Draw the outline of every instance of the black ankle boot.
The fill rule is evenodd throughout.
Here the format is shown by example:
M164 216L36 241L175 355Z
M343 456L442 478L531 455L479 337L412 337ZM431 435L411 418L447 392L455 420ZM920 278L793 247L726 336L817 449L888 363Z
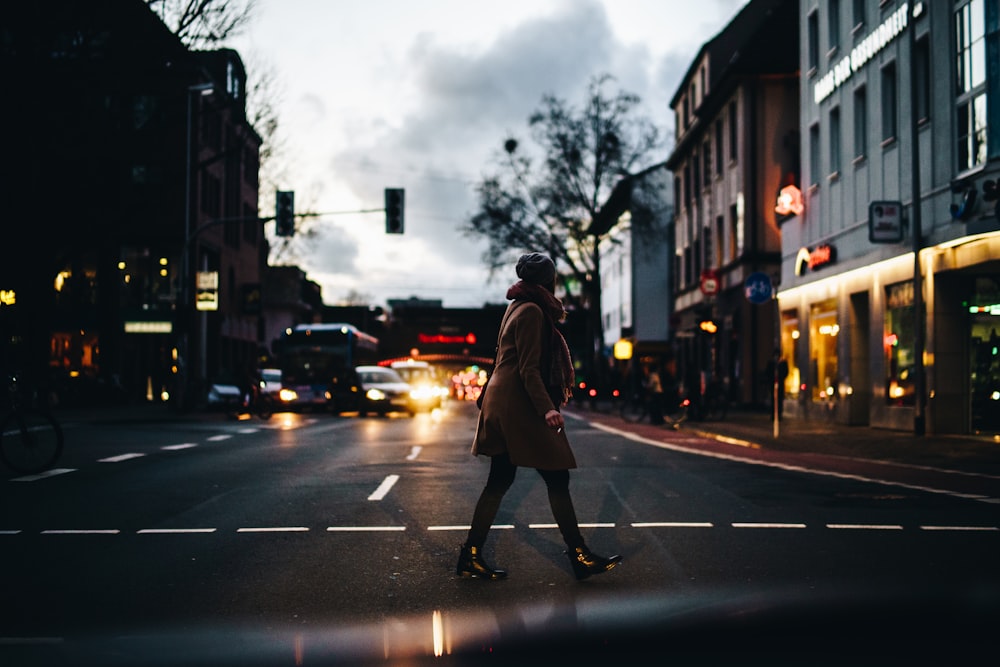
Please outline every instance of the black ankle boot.
M495 580L503 579L507 577L506 571L489 567L482 558L479 547L462 546L456 569L456 574L463 577L468 577L481 578Z
M578 547L566 552L570 560L574 574L578 580L583 580L590 576L608 571L615 567L621 560L621 555L616 555L609 557L604 557L593 554L585 547Z

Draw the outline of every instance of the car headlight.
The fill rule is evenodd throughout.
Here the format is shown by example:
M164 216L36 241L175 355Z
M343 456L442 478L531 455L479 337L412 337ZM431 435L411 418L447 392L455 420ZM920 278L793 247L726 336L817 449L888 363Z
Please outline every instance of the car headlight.
M367 390L366 395L366 399L373 401L381 401L386 399L386 394L380 390L375 388Z
M290 402L296 400L298 396L297 392L291 389L286 388L282 388L279 392L279 399L284 402Z
M415 400L423 400L432 398L436 395L432 387L426 386L420 386L412 389L410 393L411 398Z

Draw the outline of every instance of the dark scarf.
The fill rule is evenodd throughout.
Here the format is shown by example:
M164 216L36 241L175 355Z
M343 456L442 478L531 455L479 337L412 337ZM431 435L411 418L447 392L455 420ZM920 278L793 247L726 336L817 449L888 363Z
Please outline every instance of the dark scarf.
M563 336L555 325L565 319L566 313L560 300L548 290L539 285L521 280L510 287L506 295L506 299L533 302L542 309L550 328L549 343L547 347L549 353L548 376L545 377L546 360L544 353L542 363L543 378L548 386L550 395L557 407L566 404L571 397L575 381L574 371L570 352Z

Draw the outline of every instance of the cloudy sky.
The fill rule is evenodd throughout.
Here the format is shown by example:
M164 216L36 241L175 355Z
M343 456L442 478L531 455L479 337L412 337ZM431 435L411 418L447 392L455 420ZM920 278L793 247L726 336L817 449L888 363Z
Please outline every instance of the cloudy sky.
M507 0L502 3L476 0L257 0L255 19L243 36L232 43L249 66L262 62L275 76L284 167L280 187L296 192L296 209L331 213L313 222L319 237L296 258L310 279L322 285L324 301L333 305L352 292L366 295L372 304L384 305L388 299L441 299L446 307L472 307L503 302L506 288L515 278L512 271L489 282L481 257L485 244L458 231L475 208L474 185L492 167L494 157L507 136L528 140L527 120L545 94L554 94L576 107L583 103L590 78L605 72L615 77L617 88L641 95L644 115L672 137L673 118L667 104L700 46L723 28L746 2L737 0ZM353 212L382 208L384 187L401 187L406 189L406 230L404 235L385 235L383 214Z

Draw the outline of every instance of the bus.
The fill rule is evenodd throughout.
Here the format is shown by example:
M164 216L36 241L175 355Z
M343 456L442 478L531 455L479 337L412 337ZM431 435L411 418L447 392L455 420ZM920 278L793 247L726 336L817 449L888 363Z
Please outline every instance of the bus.
M280 403L286 408L294 410L328 410L339 413L358 409L360 396L355 367L363 365L373 365L377 363L379 340L347 323L321 323L317 324L301 324L285 331L274 345L282 380L279 395Z

